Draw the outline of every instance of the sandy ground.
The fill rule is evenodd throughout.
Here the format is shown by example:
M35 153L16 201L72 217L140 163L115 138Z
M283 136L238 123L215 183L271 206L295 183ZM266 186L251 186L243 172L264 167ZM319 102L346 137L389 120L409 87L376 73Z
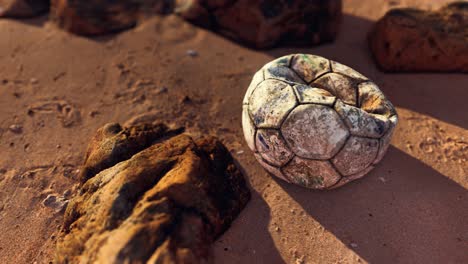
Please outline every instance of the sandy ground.
M468 130L468 74L385 74L376 69L366 44L366 34L375 20L394 4L427 8L437 8L444 1L372 1L344 0L344 23L335 43L311 48L287 48L264 51L250 50L213 33L195 27L175 17L154 18L132 30L116 35L92 39L77 37L61 31L48 24L45 17L29 20L0 20L0 263L46 263L52 259L57 230L61 223L63 214L40 203L49 193L61 196L64 191L73 189L77 182L77 174L88 141L97 128L110 121L123 122L138 115L148 113L170 123L184 124L195 133L212 133L222 138L244 170L254 197L232 226L214 245L214 254L218 263L468 263ZM318 54L351 66L375 81L398 108L400 123L386 157L367 177L337 190L324 192L307 190L272 178L257 163L243 140L241 125L241 101L253 73L265 63L278 56L298 52ZM195 50L199 55L194 57L187 55L187 50Z

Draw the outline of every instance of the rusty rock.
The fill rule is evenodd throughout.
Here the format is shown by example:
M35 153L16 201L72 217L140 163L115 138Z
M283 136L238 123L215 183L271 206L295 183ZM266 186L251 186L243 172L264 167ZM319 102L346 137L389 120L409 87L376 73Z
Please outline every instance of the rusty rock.
M175 135L159 125L159 132L155 133L155 125L123 128L117 124L109 124L99 130L95 138L91 141L85 166L94 168L92 173L88 170L88 179L70 201L64 216L64 225L57 243L56 263L211 263L210 244L227 229L249 200L250 193L241 174L228 151L219 141L211 137L195 140L186 135ZM122 152L109 152L106 141L119 142ZM99 153L97 160L106 160L98 164L91 158L93 152ZM157 133L157 143L145 144L155 138ZM135 140L130 136L124 137L125 132L136 136ZM134 129L141 133L133 133Z
M417 72L424 71L447 72L468 72L468 2L453 2L436 11L425 11L408 8L391 10L377 22L369 35L369 46L379 67L386 71L399 72Z
M268 48L276 45L281 42L293 44L317 44L332 41L337 33L341 19L341 0L322 1L318 0L307 1L303 0L211 0L178 0L175 10L181 17L197 25L209 28L233 39L257 48Z
M60 27L75 34L84 35L97 35L115 32L133 27L142 19L149 16L157 14L165 14L173 11L173 0L154 0L146 1L136 0L124 1L106 0L84 1L60 0L51 0L51 19Z
M49 0L0 0L0 17L32 17L41 14L45 12L49 9Z

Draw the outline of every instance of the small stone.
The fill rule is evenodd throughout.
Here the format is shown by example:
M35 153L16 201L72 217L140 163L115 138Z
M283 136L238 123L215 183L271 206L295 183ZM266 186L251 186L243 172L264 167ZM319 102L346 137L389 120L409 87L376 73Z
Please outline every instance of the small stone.
M191 98L187 95L185 96L182 98L181 98L180 102L186 104L193 102Z
M194 50L189 49L189 50L186 51L186 54L189 56L194 57L198 56L198 52Z
M31 78L30 81L31 84L38 84L39 83L38 79L34 78Z
M53 195L51 195L49 194L42 202L43 205L47 207L48 207L55 203L57 199L57 196Z
M68 200L63 197L58 197L57 195L53 194L49 194L42 202L43 206L51 208L55 210L55 212L61 212L68 204Z
M69 189L65 190L63 193L63 197L67 197L66 198L70 196L71 194L71 190Z
M156 93L157 94L167 93L168 92L168 88L166 87L162 87L158 89Z
M238 151L236 153L237 155L241 155L245 152L242 150Z
M358 246L358 244L353 242L349 244L351 245L350 246L353 248L357 248Z
M89 115L89 116L93 118L98 115L100 114L100 112L96 110L94 110L90 112Z
M17 134L19 134L23 132L23 128L22 125L16 124L12 124L14 125L9 126L9 130L14 133Z

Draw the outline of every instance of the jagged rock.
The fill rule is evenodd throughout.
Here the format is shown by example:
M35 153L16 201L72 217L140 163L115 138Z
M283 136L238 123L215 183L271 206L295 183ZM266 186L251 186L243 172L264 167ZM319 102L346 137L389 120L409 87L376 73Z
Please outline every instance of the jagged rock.
M73 33L83 35L97 35L115 32L135 26L142 18L156 14L164 14L172 11L173 0L151 0L147 1L137 0L103 0L87 1L57 0L51 0L51 19L62 28Z
M378 65L385 71L400 71L404 72L413 71L468 72L468 2L454 2L436 11L432 12L408 8L391 10L376 23L369 36L369 44L374 57Z
M47 11L49 8L49 0L0 0L0 17L30 17L35 16Z
M338 30L341 19L341 0L322 1L317 0L213 0L179 0L174 11L181 16L197 25L212 29L224 35L257 48L266 48L274 46L280 42L292 44L316 44L333 40Z
M186 135L176 135L160 125L159 142L149 146L134 142L142 142L149 138L153 139L155 125L132 128L122 128L117 124L110 124L99 130L95 138L91 141L85 167L94 167L93 174L88 170L88 180L81 186L81 190L70 201L64 217L64 226L58 241L55 262L60 263L211 263L210 244L227 229L249 200L250 193L241 174L228 151L219 141L212 137L195 140ZM121 157L114 152L108 152L106 141L119 142L120 146L140 146L128 148ZM124 131L148 131L134 134L145 134L142 141L123 137ZM106 160L106 166L96 166L95 160ZM106 131L112 132L109 137ZM92 165L88 164L93 159ZM100 157L95 159L88 157Z
M137 124L123 128L119 123L110 123L99 129L91 140L85 158L85 164L81 170L80 181L85 182L90 178L99 172L110 167L119 162L128 159L136 153L148 147L164 137L171 136L182 133L185 129L179 128L171 130L164 124L160 123L154 124Z

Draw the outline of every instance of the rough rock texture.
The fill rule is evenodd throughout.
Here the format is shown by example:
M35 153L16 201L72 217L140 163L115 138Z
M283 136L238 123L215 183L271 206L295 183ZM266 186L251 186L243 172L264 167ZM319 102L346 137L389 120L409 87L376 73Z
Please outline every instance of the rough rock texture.
M90 145L85 166L87 170L89 179L81 186L81 190L70 202L66 210L63 229L57 245L56 263L210 263L212 259L210 252L210 244L225 231L250 199L250 192L246 186L242 175L235 165L227 149L216 138L203 138L195 140L186 135L175 135L162 125L152 125L126 128L122 128L117 124L109 124L100 129ZM109 152L107 148L111 144L125 150L121 152ZM152 141L156 136L161 142L149 146L145 143ZM143 145L148 147L142 151ZM132 136L125 135L128 131Z
M43 13L49 9L49 0L0 0L0 17L31 17Z
M454 2L436 11L432 12L408 8L391 10L376 23L369 36L369 44L374 57L378 65L385 71L426 71L449 72L468 72L468 2Z
M156 14L163 14L172 11L173 7L173 0L152 0L148 1L136 0L131 0L127 1L121 0L117 1L113 0L97 0L90 2L66 0L51 0L51 19L62 28L76 34L87 35L98 35L123 30L134 26L144 17Z
M341 0L322 1L318 0L288 0L222 0L218 1L210 0L179 0L175 11L184 18L198 25L209 28L229 37L257 48L269 48L281 42L297 44L316 44L333 40L338 30L341 19Z
M160 123L154 124L139 124L132 126L123 128L119 123L110 123L100 128L90 142L85 158L85 164L82 169L80 180L85 182L99 172L112 166L121 161L129 159L131 156L155 143L155 141L183 132L183 128L171 130L164 124Z
M375 84L359 73L349 67L322 57L306 54L294 54L279 58L268 63L255 74L243 100L243 111L242 120L245 139L261 165L270 173L282 179L308 188L319 189L335 188L362 177L370 171L383 158L398 120L395 109Z

